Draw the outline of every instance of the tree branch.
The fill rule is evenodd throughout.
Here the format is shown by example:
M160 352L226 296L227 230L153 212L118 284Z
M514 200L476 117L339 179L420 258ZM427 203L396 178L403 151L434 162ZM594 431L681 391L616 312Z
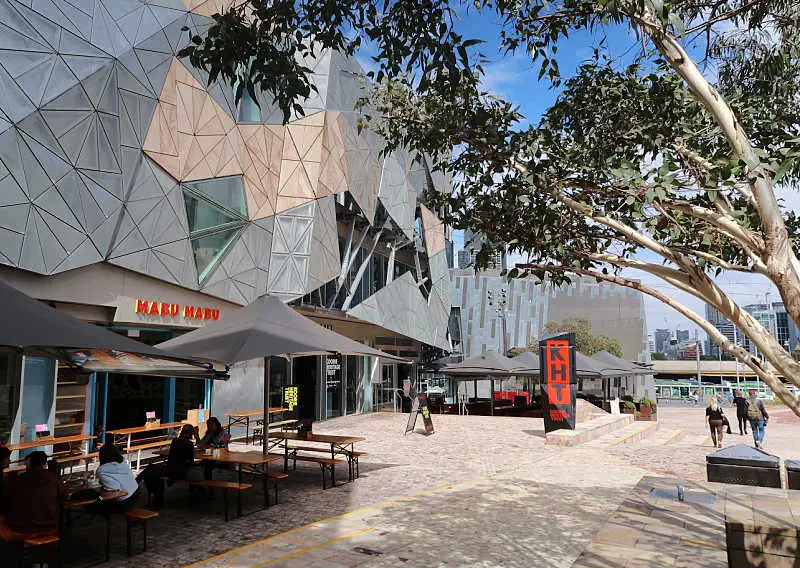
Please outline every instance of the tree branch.
M701 24L685 30L683 35L689 35L698 31L706 30L712 27L713 25L722 21L728 20L744 12L757 5L762 3L762 0L754 0L738 8L714 17Z
M800 402L782 382L775 372L764 365L762 361L747 351L742 347L733 343L707 320L689 308L656 289L636 281L624 278L614 274L605 274L589 270L548 264L517 264L516 268L526 270L555 271L577 274L597 279L633 289L650 296L668 305L695 323L709 335L714 342L741 362L751 368L796 415L800 416Z

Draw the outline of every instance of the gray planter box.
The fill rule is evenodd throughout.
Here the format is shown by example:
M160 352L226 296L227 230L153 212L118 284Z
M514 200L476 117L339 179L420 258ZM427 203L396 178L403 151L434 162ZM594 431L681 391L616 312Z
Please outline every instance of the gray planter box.
M714 482L746 485L781 488L780 470L780 459L761 450L744 445L737 445L720 450L707 456L707 481Z
M785 462L787 473L787 488L796 490L800 489L800 461L796 460L785 460Z

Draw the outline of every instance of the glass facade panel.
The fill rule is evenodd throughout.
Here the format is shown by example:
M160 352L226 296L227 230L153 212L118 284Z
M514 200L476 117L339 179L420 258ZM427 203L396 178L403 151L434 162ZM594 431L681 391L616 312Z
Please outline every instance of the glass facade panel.
M209 199L233 212L237 213L243 217L247 217L247 211L245 194L243 182L241 176L231 176L227 177L191 182L186 182L186 185ZM188 200L187 202L187 216L188 214Z
M213 267L215 263L237 236L241 230L241 227L233 227L195 238L191 238L191 242L198 273L198 278L201 282L207 275Z
M184 196L188 223L190 232L195 233L206 230L222 227L235 223L241 223L242 219L222 209L203 199L185 191Z
M245 89L238 104L238 122L253 123L262 123L261 110L248 91Z

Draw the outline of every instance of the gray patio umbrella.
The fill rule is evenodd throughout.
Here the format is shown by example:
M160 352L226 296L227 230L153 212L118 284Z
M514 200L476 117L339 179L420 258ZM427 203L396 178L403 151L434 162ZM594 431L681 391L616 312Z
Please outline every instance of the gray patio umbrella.
M264 379L264 415L265 421L262 439L264 453L268 452L268 432L267 423L269 403L270 356L294 357L334 353L379 357L404 362L408 360L380 351L324 328L291 308L277 297L265 295L250 304L227 315L223 318L179 337L160 344L159 348L177 355L189 356L231 364L252 359L265 358Z
M158 348L175 355L200 358L230 364L258 358L276 356L291 357L335 353L380 357L405 362L405 359L391 355L358 342L323 327L289 307L277 297L265 295L245 307L238 309L218 320L178 337L159 344Z
M592 356L593 359L610 368L619 370L621 375L649 375L653 374L653 370L645 368L639 365L616 356L606 351L602 351Z
M38 300L28 296L4 282L0 282L0 309L6 324L0 327L0 345L17 349L23 352L53 356L89 372L113 372L173 376L191 376L201 378L215 378L215 373L212 366L207 363L173 355L92 324L87 323L55 309Z
M471 380L477 381L481 377L488 377L491 383L490 410L492 416L494 409L494 378L508 377L517 375L522 376L535 376L539 374L539 365L531 366L520 360L506 357L494 351L491 351L458 363L445 366L438 372L449 375L458 381Z

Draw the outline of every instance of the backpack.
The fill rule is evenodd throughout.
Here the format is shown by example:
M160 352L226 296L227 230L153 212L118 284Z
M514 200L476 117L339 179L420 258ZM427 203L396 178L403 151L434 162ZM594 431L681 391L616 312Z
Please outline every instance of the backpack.
M763 420L763 415L760 406L760 402L754 399L750 401L747 412L748 419L754 421Z

